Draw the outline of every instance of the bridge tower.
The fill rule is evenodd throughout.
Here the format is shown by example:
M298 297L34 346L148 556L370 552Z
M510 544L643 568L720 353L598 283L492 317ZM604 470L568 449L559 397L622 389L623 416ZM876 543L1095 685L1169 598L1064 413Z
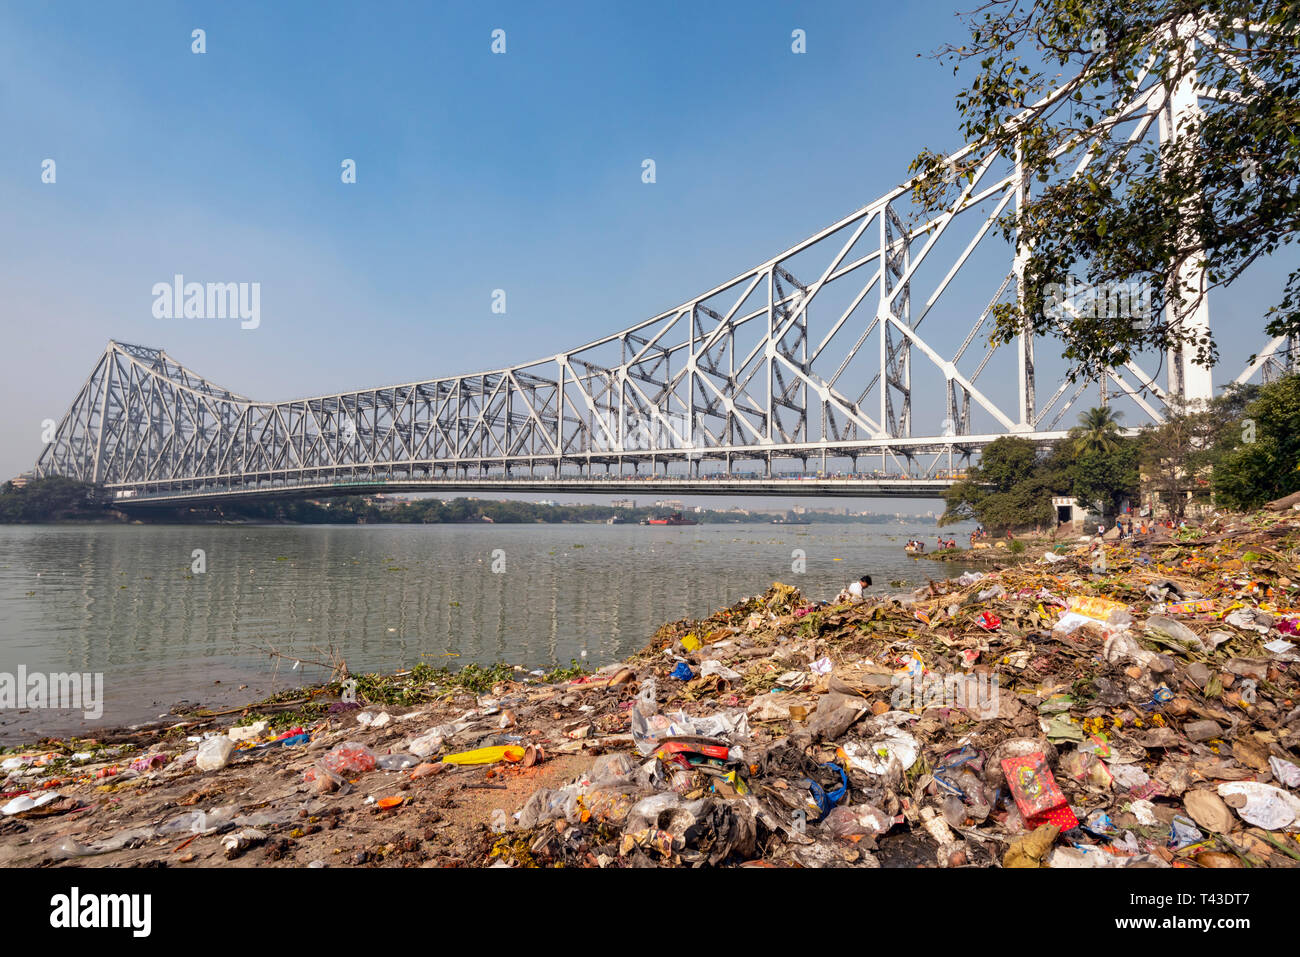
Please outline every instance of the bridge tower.
M1171 61L1173 75L1166 87L1166 99L1158 118L1160 144L1177 143L1202 117L1196 83L1196 38L1199 28L1196 18L1189 17L1175 26L1172 41L1177 52ZM1198 339L1210 332L1210 318L1205 271L1199 256L1190 256L1179 266L1168 290L1166 320L1171 326L1182 330ZM1213 397L1212 369L1194 362L1194 350L1183 346L1168 350L1168 393L1192 406L1205 406ZM1191 223L1194 217L1189 214L1183 222Z

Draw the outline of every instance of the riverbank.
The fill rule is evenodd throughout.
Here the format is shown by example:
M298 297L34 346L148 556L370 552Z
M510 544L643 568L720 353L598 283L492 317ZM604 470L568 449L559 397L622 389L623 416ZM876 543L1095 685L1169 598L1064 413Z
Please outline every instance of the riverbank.
M667 623L639 653L587 675L478 668L454 674L422 669L291 692L232 715L191 715L174 726L101 735L97 741L49 740L4 756L0 864L123 866L674 866L1298 866L1300 739L1295 632L1300 616L1300 520L1262 514L1220 521L1186 542L1107 543L1104 573L1081 544L1064 555L924 586L911 594L840 605L817 604L785 584L706 617ZM1006 774L1024 767L1050 803L1009 790Z

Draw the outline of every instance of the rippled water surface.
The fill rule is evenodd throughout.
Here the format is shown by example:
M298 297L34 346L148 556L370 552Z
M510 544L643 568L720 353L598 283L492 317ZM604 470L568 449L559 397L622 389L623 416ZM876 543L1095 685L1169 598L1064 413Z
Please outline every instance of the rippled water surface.
M911 534L934 540L933 526L830 524L800 526L751 525L671 527L618 525L240 526L0 526L0 672L103 672L105 708L98 725L122 725L152 719L180 700L207 705L242 704L289 685L326 678L322 668L269 657L267 648L309 659L341 654L352 671L391 671L424 660L436 665L505 660L532 668L566 663L586 649L589 664L607 663L641 647L663 622L702 614L761 591L775 579L796 584L812 597L828 598L864 571L874 576L876 592L897 578L913 583L962 570L911 559L901 548ZM33 732L67 733L86 724L81 713L0 710L0 742L31 739ZM203 549L207 572L192 573L194 549ZM791 572L797 549L805 553L806 573Z

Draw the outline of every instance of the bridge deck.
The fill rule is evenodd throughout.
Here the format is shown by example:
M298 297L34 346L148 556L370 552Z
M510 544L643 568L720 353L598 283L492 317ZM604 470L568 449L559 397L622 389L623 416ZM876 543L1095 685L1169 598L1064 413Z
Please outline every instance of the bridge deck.
M236 487L216 487L143 493L134 489L108 489L118 507L168 507L237 501L408 492L518 492L628 494L669 493L680 495L765 495L894 498L939 498L954 480L943 479L767 478L750 479L722 478L593 479L584 477L571 479L539 478L515 479L415 479L332 482Z

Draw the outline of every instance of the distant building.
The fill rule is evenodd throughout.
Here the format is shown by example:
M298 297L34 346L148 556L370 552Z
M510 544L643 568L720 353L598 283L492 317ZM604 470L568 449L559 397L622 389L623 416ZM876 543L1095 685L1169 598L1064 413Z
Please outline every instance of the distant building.
M679 511L683 510L683 504L681 500L659 500L654 503L656 507L674 509Z
M616 499L611 502L611 507L625 509L636 509L636 504L635 500L629 499Z
M1087 510L1078 504L1076 499L1069 497L1053 497L1051 503L1056 513L1057 523L1082 523L1085 519Z
M25 472L10 480L14 488L24 488L34 476L32 472Z

